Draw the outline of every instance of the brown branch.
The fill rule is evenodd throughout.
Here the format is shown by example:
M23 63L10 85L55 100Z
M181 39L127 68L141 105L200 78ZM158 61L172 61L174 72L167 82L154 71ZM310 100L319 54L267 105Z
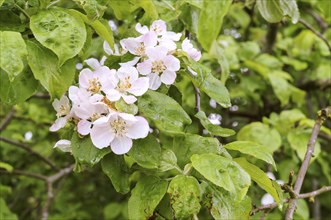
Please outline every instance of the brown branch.
M319 14L314 11L315 10L309 9L308 12L317 22L321 30L321 33L323 33L327 30L328 26L328 25Z
M321 110L318 115L317 119L315 120L315 124L313 128L311 136L307 146L307 150L303 161L298 174L295 184L294 189L294 194L299 195L305 176L309 166L310 160L313 154L316 141L321 127L327 117L330 117L331 113L331 107L327 107L327 108ZM288 220L293 219L293 215L296 207L297 199L298 198L292 198L289 200L289 204L285 214L285 219Z
M303 19L299 19L299 23L300 23L305 26L305 27L311 31L318 37L326 43L327 47L328 47L330 52L331 52L331 46L328 41L324 36L308 23L304 20Z
M70 166L60 170L59 172L51 176L50 176L46 179L47 189L47 198L43 208L42 211L41 219L43 220L47 220L48 218L49 213L49 209L54 197L53 187L53 183L61 178L66 175L72 172L73 170L74 165L70 165Z
M5 170L0 170L0 173L7 174L11 175L9 174L20 175L30 177L41 180L46 181L47 179L47 177L42 175L28 172L20 170L14 170L10 172Z
M12 108L11 110L5 117L1 122L0 127L0 132L4 130L9 124L13 118L14 117L15 109L16 108Z
M200 92L199 88L198 88L193 85L195 92L195 105L196 103L195 107L196 106L195 108L196 112L200 112L201 108L200 105L201 107L200 94L201 96Z
M319 195L325 192L331 191L331 186L325 186L321 188L315 191L314 191L307 193L301 194L297 196L298 199L302 199L314 197ZM272 203L267 205L264 205L253 209L250 214L251 215L253 215L260 211L265 210L267 210L272 209L277 207L279 205L275 202ZM284 199L284 203L286 203L290 201L290 199Z
M268 53L272 53L272 51L276 41L278 29L279 24L277 23L271 23L270 22L269 27L266 37L266 42L265 46L264 51Z
M22 143L14 141L10 139L5 138L0 136L0 141L2 141L6 143L10 144L14 146L16 146L34 155L50 166L52 169L57 170L59 170L58 169L54 163L52 161L38 153L39 152L34 151L33 149Z

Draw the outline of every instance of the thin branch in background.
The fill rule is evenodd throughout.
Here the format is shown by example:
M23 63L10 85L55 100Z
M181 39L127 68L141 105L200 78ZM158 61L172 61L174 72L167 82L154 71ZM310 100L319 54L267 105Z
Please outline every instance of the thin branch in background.
M201 103L200 96L201 94L199 89L193 85L194 86L195 94L195 105L196 103L195 108L196 112L200 112L201 108L200 105L201 107Z
M308 12L317 22L321 30L321 33L323 33L327 30L328 26L328 25L319 14L310 9L309 8Z
M272 51L276 41L278 29L279 23L271 23L270 22L269 27L266 37L266 42L265 46L264 51L268 53L272 53Z
M25 176L30 177L41 180L46 181L47 179L47 177L39 174L33 173L28 172L20 170L12 170L11 172L4 170L0 170L0 173L5 174L9 174L9 175L11 174Z
M35 98L46 99L50 99L50 95L46 93L37 93L33 95L32 94L31 98Z
M10 144L14 146L16 146L28 152L33 155L34 155L50 166L52 169L57 170L59 170L58 169L54 163L50 160L37 152L33 150L33 149L26 145L22 143L14 141L10 139L3 137L0 136L0 141L2 141L6 143Z
M308 23L304 20L303 19L299 19L299 23L300 23L306 27L306 28L310 30L317 36L322 40L325 42L328 47L330 52L331 52L331 46L328 41L324 36Z
M329 118L331 114L331 106L320 111L316 120L315 119L315 124L313 128L312 133L307 146L307 150L303 161L298 174L297 177L294 187L294 192L297 196L299 194L310 162L312 156L314 151L315 144L317 140L318 135L322 125L328 116ZM285 214L285 219L288 220L293 219L293 215L296 207L297 202L297 198L292 198L289 200L289 204Z
M314 191L307 193L301 194L296 197L299 199L312 198L321 194L327 192L331 191L331 186L325 186L321 188L315 191ZM261 211L265 210L269 210L277 207L279 205L275 202L270 204L254 208L251 212L250 215L253 215ZM284 203L286 203L290 201L290 199L284 199Z
M1 122L0 127L0 132L4 130L9 124L13 118L14 116L15 110L14 106Z

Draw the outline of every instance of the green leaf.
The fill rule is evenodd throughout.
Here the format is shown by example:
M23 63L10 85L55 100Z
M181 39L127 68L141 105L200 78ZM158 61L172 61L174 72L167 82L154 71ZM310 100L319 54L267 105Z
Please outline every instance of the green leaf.
M279 0L257 0L256 4L257 4L258 9L265 20L266 20L271 23L275 23L280 22L283 17L283 12L280 6Z
M140 113L146 117L154 122L157 128L166 133L172 135L179 134L183 133L183 128L185 124L190 124L191 120L188 114L184 110L176 101L164 94L150 90L143 95L143 96L138 99L138 106Z
M218 186L223 188L228 191L234 194L234 197L239 201L244 198L251 183L250 177L238 164L233 161L229 159L212 153L206 154L199 154L201 155L196 154L191 157L192 164L194 168L208 180Z
M161 155L159 169L160 172L163 172L174 169L180 170L180 169L177 164L177 158L175 154L172 150L168 149L164 149L166 150L163 150Z
M250 155L254 157L262 160L270 164L272 164L275 169L276 170L277 170L275 162L272 156L272 152L270 150L267 146L261 145L257 143L249 141L236 141L225 145L223 146L227 149L240 151L242 153Z
M290 131L287 136L287 140L289 141L291 148L295 150L297 153L301 161L303 161L304 158L307 150L307 145L310 139L311 135L311 129L302 129L298 128ZM318 156L321 150L321 147L319 141L316 141L315 146L314 153L313 151L314 156L312 158L311 162L315 160Z
M200 111L194 116L200 120L200 122L204 128L208 130L211 134L218 136L224 137L228 137L234 135L235 133L235 131L231 129L223 128L220 126L212 124L208 119L206 115L203 111Z
M0 34L0 49L1 53L0 66L5 72L7 72L9 80L13 82L16 77L23 71L25 65L27 53L26 45L20 33L16 32L8 31L1 31Z
M88 137L80 138L77 133L74 133L71 140L72 153L76 160L76 162L75 171L80 172L80 165L85 165L92 166L98 163L106 154L110 153L110 148L99 149L94 146L90 138L91 137Z
M83 20L77 17L72 15L65 9L53 9L41 11L31 17L30 22L30 27L34 35L39 42L44 46L50 49L58 56L59 60L58 65L61 66L63 65L65 61L75 56L80 52L84 45L86 38L86 31L85 26Z
M108 24L100 21L101 20L97 20L93 21L89 20L87 16L75 10L70 9L68 12L77 17L80 17L84 22L92 27L98 35L102 37L110 46L114 51L114 39L112 30Z
M129 156L133 158L139 165L145 168L150 169L157 168L160 162L161 150L161 149L160 145L156 139L153 135L149 135L149 136L143 139L139 139L134 141L133 146L129 152Z
M122 204L113 202L114 203L110 203L104 208L103 212L104 214L104 218L108 220L113 219L117 219L115 218L119 217L120 213L122 212L123 206Z
M20 17L11 11L1 10L0 23L0 31L11 31L20 32L24 32L26 28L26 24L22 24Z
M13 167L13 166L7 163L3 162L0 161L0 168L4 169L9 172L12 172L14 168Z
M281 136L277 130L269 127L269 126L264 124L260 122L253 122L241 128L237 135L237 140L240 141L250 141L255 142L268 147L269 149L268 151L274 152L275 151L281 146L282 142Z
M264 172L258 167L250 163L244 158L240 157L242 158L235 158L234 161L236 162L249 174L253 181L254 181L260 186L267 192L271 195L278 204L282 203L284 202L280 200L277 190L274 187L273 183L266 174L265 172Z
M195 154L212 153L213 153L217 154L221 152L221 149L219 141L215 138L199 136L200 135L190 134L186 134L186 135L174 138L173 147L173 149L172 149L177 157L178 163L180 167L184 167L189 161L190 163L190 157Z
M131 196L128 203L129 219L149 219L153 214L154 210L160 202L167 190L168 185L167 181L163 180L153 176L149 176L140 179L135 187L131 192Z
M222 82L217 79L212 75L211 70L207 68L203 65L196 62L191 59L187 59L186 57L181 58L183 59L184 63L194 71L198 74L194 75L189 71L185 71L185 72L192 81L196 87L200 88L203 91L211 98L213 99L224 108L227 108L231 106L230 97L229 93L227 89Z
M136 115L138 112L138 106L134 104L127 104L123 99L119 99L121 100L115 102L115 108L120 112L124 112L130 114Z
M250 212L252 207L251 203L251 199L246 195L241 201L236 200L231 193L226 191L221 188L215 187L203 182L202 185L207 185L205 192L205 201L211 200L210 201L211 204L208 207L212 216L216 219L229 219L227 220L235 219L239 219L243 220L245 219L249 220Z
M219 44L215 41L214 40L211 48L209 52L209 56L210 54L213 58L217 59L218 62L221 67L221 80L224 85L230 73L230 66L228 61L224 53L224 51Z
M287 1L289 0L257 0L257 6L261 14L268 22L272 23L276 23L282 20L283 16L287 15L292 18L292 23L297 23L300 17L298 7L295 0Z
M1 206L0 213L0 219L7 220L16 220L18 219L17 215L12 212L11 211L7 205L4 199L5 198L0 197L0 208Z
M108 155L103 158L101 162L102 171L106 174L112 183L115 190L120 193L125 194L129 192L130 190L130 185L129 180L130 174L129 169L124 160L123 155L108 154Z
M67 90L72 83L73 82L76 70L74 60L68 60L64 65L59 68L57 64L59 58L49 50L38 43L33 41L27 41L28 52L29 54L28 58L28 62L36 79L40 81L43 86L50 94L53 98L55 97L59 99Z
M34 79L33 75L30 69L25 70L16 77L15 78L13 82L10 82L8 75L5 71L0 68L0 97L2 102L12 105L23 102L31 96L36 90L38 86L38 81Z
M203 48L208 52L211 47L212 43L217 37L221 29L224 17L228 12L232 2L232 0L212 1L208 0L204 0L203 3L200 13L199 19L198 22L198 30L197 37Z
M177 219L187 219L196 214L200 211L201 206L200 205L200 199L201 195L199 184L197 180L194 177L190 176L178 175L172 179L169 185L167 192L169 193L171 206Z
M89 19L94 20L99 18L103 16L104 13L107 8L106 6L108 3L107 1L103 1L91 0L73 0L76 2L83 8ZM101 4L99 3L100 1L101 3Z

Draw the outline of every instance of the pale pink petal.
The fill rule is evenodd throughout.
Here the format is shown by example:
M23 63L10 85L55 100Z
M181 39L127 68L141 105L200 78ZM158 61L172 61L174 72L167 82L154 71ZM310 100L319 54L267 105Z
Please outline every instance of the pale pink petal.
M89 66L95 70L97 70L100 66L101 68L101 66L98 60L94 58L91 58L84 61L87 63L88 67Z
M144 43L145 47L152 47L156 46L157 42L157 34L156 36L155 32L149 32L145 34L138 38L138 39Z
M110 47L108 43L109 42L104 41L103 46L103 48L107 55L112 55L113 53L113 51Z
M178 59L171 55L167 55L163 60L164 64L167 68L168 70L173 71L178 71L180 68L180 61Z
M89 82L92 78L93 80L93 72L89 69L86 68L82 70L79 75L79 83L80 87L84 88L88 88L89 86Z
M161 80L158 74L154 73L152 73L148 75L149 79L149 88L152 90L157 90L161 85Z
M144 34L148 32L148 27L147 26L143 26L139 23L137 23L135 27L136 31L142 34Z
M120 41L121 46L125 49L127 50L132 54L137 54L136 51L137 48L141 47L141 43L135 38L134 38L130 37L132 38L127 38Z
M182 35L181 33L170 32L169 30L169 32L165 32L162 36L162 39L168 39L174 41L179 41Z
M137 68L140 74L145 75L150 74L151 72L152 64L150 60L146 60L146 61L137 64Z
M129 95L122 95L123 100L128 104L132 104L137 101L137 98L133 97L135 96Z
M119 63L121 67L122 66L135 66L133 65L137 64L138 60L139 62L140 57L136 57L132 60L124 63Z
M111 101L117 101L121 98L121 94L118 90L114 89L109 89L111 90L108 90L106 94L107 98Z
M128 132L127 130L126 136L133 139L143 138L147 137L147 136L149 132L149 125L146 119L140 116L136 116L137 122L128 127Z
M182 43L182 48L184 51L188 51L189 49L193 48L193 45L191 44L189 39L185 38Z
M166 39L161 41L160 40L160 45L167 48L168 51L171 51L176 49L177 47L176 43L171 40Z
M147 77L140 77L132 83L131 88L127 90L130 93L136 96L140 96L144 94L148 90L149 86L149 78Z
M109 120L113 114L111 113L107 116L103 116L98 119L92 123L94 124L92 125L105 126L109 124Z
M173 84L176 78L176 73L172 71L166 70L166 72L165 70L161 76L161 82L165 83L163 84L169 85Z
M82 135L88 135L90 133L92 124L91 122L84 120L80 120L77 125L77 129L78 133L80 133Z
M66 117L62 117L57 119L56 120L53 125L48 129L52 132L53 132L57 131L65 126L67 122L67 118Z
M129 66L123 66L119 68L117 74L119 78L119 79L123 79L129 77L130 77L130 81L138 79L138 74L139 76L137 69L135 67Z
M113 140L115 136L115 134L114 134L109 126L106 126L94 125L91 130L90 134L92 142L94 146L100 149L107 147L108 147Z
M118 113L119 116L126 121L131 122L129 123L133 123L137 122L137 119L134 115L126 113Z
M71 141L63 139L61 140L60 140L57 142L56 143L54 146L54 148L57 148L64 152L72 152L71 143Z
M168 49L164 46L158 46L154 47L146 48L146 52L147 56L153 60L163 60L166 55L167 55L168 51Z
M157 20L153 22L150 28L150 30L155 32L160 35L161 35L166 32L166 23L162 20Z
M124 136L122 137L115 137L113 141L111 143L111 148L114 153L118 155L121 155L126 153L131 149L132 145L132 140L129 138Z
M188 54L192 59L196 61L200 60L201 56L201 52L195 49L191 49L193 50L190 50Z

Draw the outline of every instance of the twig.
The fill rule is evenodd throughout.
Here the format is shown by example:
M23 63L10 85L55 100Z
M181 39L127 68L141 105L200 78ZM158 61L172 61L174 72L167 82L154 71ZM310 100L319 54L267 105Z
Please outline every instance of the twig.
M19 175L30 177L41 180L46 181L47 179L47 177L42 175L28 172L20 170L14 170L10 172L5 170L0 170L0 173L6 174L10 174Z
M0 125L0 132L4 130L9 124L11 121L13 117L15 112L15 108L13 107L9 113L7 114L3 120Z
M299 19L299 23L300 23L306 27L306 28L310 30L317 36L322 40L325 42L328 47L330 52L331 52L331 46L328 41L324 36L308 23L304 20L303 19Z
M200 90L196 87L193 85L195 92L195 102L196 106L195 108L196 112L200 112L201 109L200 104L201 106L200 102L201 104L200 99Z
M16 146L34 155L50 166L52 169L57 170L59 170L58 169L54 163L52 161L38 153L39 152L34 151L33 149L22 143L14 141L10 139L5 138L0 136L0 141L2 141L6 143L10 144L14 146Z
M272 53L273 48L276 41L276 40L278 29L279 24L277 23L271 23L270 25L269 23L269 28L266 37L266 44L264 50L264 51L268 53Z
M331 107L326 107L328 108L323 109L319 112L318 116L315 122L311 136L307 146L307 150L305 156L305 157L300 168L294 188L294 192L297 196L299 194L306 174L310 161L311 158L314 151L315 144L321 127L327 117L330 117L331 113ZM297 199L298 198L291 198L289 202L289 204L285 214L285 219L288 220L292 219L296 207Z
M45 93L37 93L32 96L30 97L33 98L48 99L50 99L50 95Z
M74 165L70 165L69 167L62 169L57 173L54 175L48 177L46 181L47 187L47 197L46 201L42 210L42 215L41 219L43 220L47 220L48 218L49 212L49 208L51 204L54 197L53 188L53 183L62 177L72 172Z
M325 192L331 191L331 186L325 186L321 188L315 191L314 191L307 193L301 194L297 196L298 199L302 199L314 197L319 195ZM270 204L261 206L253 209L250 214L251 215L253 215L260 211L265 210L273 209L274 208L278 206L279 205L275 202ZM286 203L290 201L289 199L284 199L284 203Z
M328 25L319 14L314 11L310 9L309 11L308 9L308 12L317 22L320 27L321 31L321 33L324 33L328 27Z

